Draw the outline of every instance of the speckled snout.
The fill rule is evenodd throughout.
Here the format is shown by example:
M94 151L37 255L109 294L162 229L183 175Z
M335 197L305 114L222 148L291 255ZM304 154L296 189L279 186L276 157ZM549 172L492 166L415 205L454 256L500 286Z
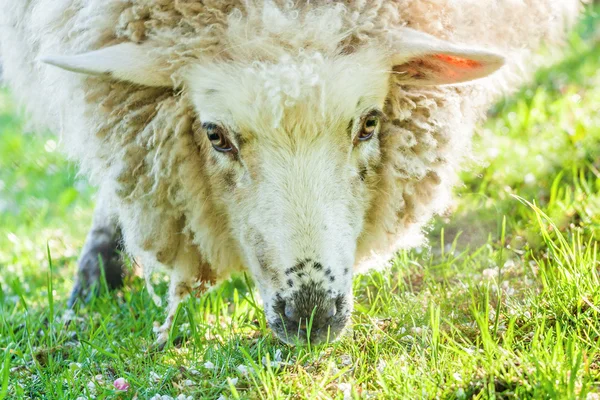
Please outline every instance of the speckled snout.
M351 312L351 301L352 293L332 295L330 290L324 288L322 282L311 281L302 285L287 298L278 297L273 306L273 310L276 317L269 321L271 328L282 341L292 344L309 342L315 344L334 341L340 334L348 322Z

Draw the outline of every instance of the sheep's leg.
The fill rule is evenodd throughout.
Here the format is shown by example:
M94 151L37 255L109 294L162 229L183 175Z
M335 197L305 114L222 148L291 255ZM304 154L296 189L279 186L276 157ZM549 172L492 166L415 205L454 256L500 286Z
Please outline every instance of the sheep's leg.
M192 291L192 287L187 282L174 280L172 277L169 288L169 300L167 308L167 315L165 321L162 325L154 327L154 331L157 335L156 343L159 345L165 344L168 340L170 331L174 321L174 319L180 303L185 300Z
M121 286L123 281L123 262L121 256L122 245L121 230L117 219L112 211L105 193L100 193L94 213L92 226L88 234L78 262L78 270L76 276L76 280L67 305L72 308L79 298L88 301L99 290L102 284L101 278L103 271L108 288L116 288Z
M180 303L186 299L194 289L205 291L213 280L208 272L206 277L201 273L211 269L204 263L195 247L182 237L179 249L170 274L170 281L168 295L167 315L164 324L154 327L154 331L157 335L156 343L161 346L165 344L168 339L173 322Z

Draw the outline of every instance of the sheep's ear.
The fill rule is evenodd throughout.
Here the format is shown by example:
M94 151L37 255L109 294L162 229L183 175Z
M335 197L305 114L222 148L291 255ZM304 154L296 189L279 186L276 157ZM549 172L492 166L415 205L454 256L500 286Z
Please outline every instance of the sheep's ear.
M392 57L393 72L400 75L403 83L414 85L435 85L452 84L469 81L487 76L499 69L504 63L504 57L491 51L451 43L409 28L404 28L393 33L393 37L390 38L394 53Z
M131 43L123 43L98 50L71 56L43 56L40 61L66 70L85 74L101 76L108 76L118 80L127 81L146 86L173 86L169 75L160 64L156 57L151 56L148 46Z

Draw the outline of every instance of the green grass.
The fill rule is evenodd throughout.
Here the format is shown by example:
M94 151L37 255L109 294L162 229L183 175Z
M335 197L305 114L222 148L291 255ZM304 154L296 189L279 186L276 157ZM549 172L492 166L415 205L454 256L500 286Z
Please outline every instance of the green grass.
M101 295L73 315L64 311L78 257L91 218L93 189L76 175L76 168L55 151L58 139L50 134L23 134L24 126L5 91L0 96L0 398L150 398L156 394L200 398L391 398L487 399L500 398L600 399L600 278L598 274L598 238L600 234L600 36L598 13L589 12L571 38L563 60L537 74L536 82L496 106L476 140L475 150L480 159L463 177L466 184L457 191L458 200L454 212L432 224L431 247L398 254L391 269L354 278L356 303L352 329L343 339L329 346L290 348L277 341L268 330L252 289L240 278L224 284L215 293L187 301L180 309L174 335L182 337L161 351L151 350L153 321L162 321L163 311L152 303L139 277L129 277L123 292ZM112 381L121 376L132 385L126 393L115 392Z

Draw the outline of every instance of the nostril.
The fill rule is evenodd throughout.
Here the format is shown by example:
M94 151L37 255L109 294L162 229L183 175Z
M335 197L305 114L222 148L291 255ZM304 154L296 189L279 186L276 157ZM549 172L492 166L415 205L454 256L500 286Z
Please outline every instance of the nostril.
M337 313L337 307L334 305L332 305L327 311L325 315L327 319L334 317Z
M289 320L296 321L298 320L297 315L293 306L288 301L285 306L284 313L285 315Z

